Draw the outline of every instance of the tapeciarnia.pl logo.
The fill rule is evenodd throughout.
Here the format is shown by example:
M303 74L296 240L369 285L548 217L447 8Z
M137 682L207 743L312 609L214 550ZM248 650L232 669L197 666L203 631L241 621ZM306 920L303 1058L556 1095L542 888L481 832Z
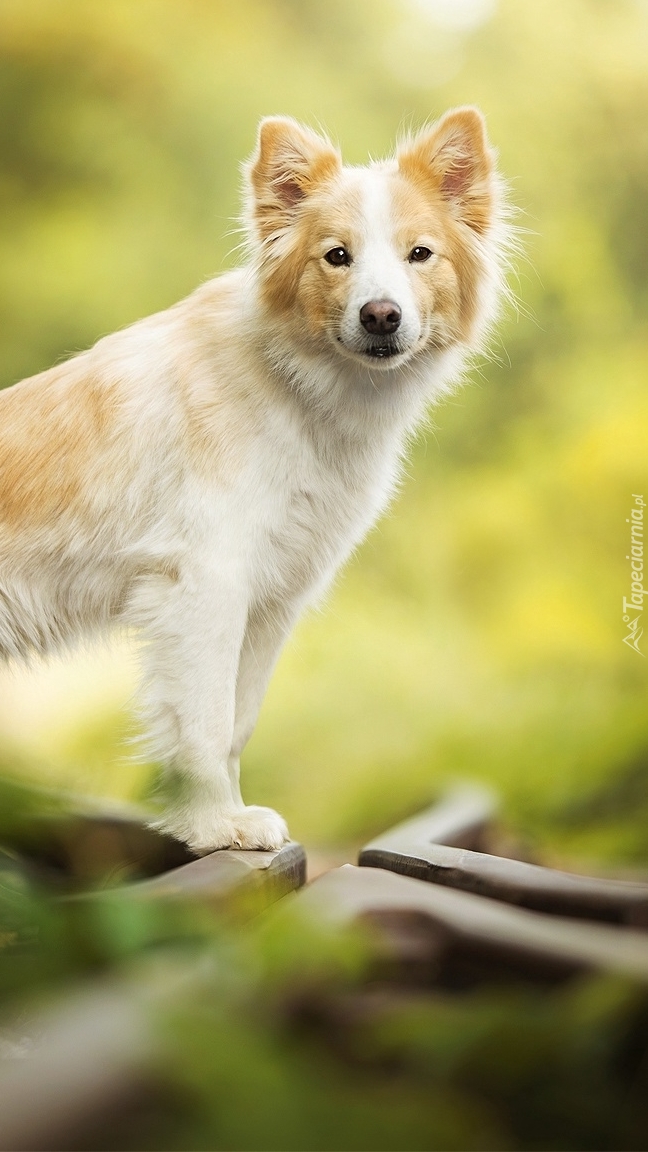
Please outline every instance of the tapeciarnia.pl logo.
M643 587L644 567L643 559L644 553L644 516L645 502L642 494L633 494L634 505L626 521L630 526L630 552L626 557L631 567L631 590L630 597L623 596L623 620L627 627L627 634L622 641L641 655L645 655L638 646L644 630L640 625L640 618L644 609L643 597L648 595L648 590Z

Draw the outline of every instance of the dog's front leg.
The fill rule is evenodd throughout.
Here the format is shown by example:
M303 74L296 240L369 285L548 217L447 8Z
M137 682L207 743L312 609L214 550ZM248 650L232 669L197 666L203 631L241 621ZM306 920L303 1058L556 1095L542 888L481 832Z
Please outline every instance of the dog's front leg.
M231 773L229 765L234 735L238 670L248 614L247 594L237 573L206 567L194 567L175 581L159 578L147 581L138 591L134 617L143 627L147 642L147 710L151 719L152 737L165 765L168 807L157 827L184 841L199 854L223 847L263 849L278 848L288 836L283 819L270 809L244 806L236 776Z
M240 756L254 729L266 690L276 662L287 636L299 613L300 603L287 601L283 603L267 602L260 608L253 609L248 617L240 658L237 682L234 735L229 762L230 777L233 787L238 787L240 768Z

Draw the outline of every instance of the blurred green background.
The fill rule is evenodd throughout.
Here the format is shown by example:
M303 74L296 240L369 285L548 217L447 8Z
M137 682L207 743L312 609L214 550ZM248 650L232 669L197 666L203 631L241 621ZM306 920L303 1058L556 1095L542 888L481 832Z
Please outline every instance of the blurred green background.
M648 495L648 4L643 0L501 0L236 0L0 0L0 386L9 385L149 312L168 306L203 280L236 263L239 163L252 151L258 117L281 111L328 130L353 164L389 152L398 133L463 102L482 107L519 215L525 251L512 284L520 307L508 311L493 343L493 353L417 439L399 498L344 573L323 611L303 621L282 658L243 765L246 800L275 805L287 816L294 837L328 850L353 843L431 800L448 779L467 776L491 782L503 793L506 816L549 855L634 865L648 856L648 659L623 644L622 596L629 594L628 523L633 493ZM145 793L151 767L128 765L134 663L126 642L114 650L4 676L0 682L0 768L78 790L133 798Z

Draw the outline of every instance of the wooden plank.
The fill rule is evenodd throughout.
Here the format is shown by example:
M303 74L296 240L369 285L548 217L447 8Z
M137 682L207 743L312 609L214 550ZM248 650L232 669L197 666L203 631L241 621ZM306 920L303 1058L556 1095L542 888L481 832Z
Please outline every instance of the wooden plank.
M129 805L112 806L99 802L68 814L37 819L16 829L5 841L9 847L18 852L25 864L79 899L101 898L102 889L79 893L79 886L106 881L132 881L118 885L121 893L144 899L201 900L217 907L249 894L251 910L255 911L305 883L306 857L302 846L292 841L275 852L223 850L199 858L183 844L150 828L146 822L147 814Z
M72 887L113 879L151 876L194 860L196 856L184 844L147 826L147 813L129 805L112 805L101 802L84 801L78 810L54 815L37 816L30 820L17 823L6 830L2 838L3 844L20 854L28 864L46 880Z
M418 879L490 897L538 911L644 927L648 926L648 884L595 878L564 872L468 849L447 836L443 805L435 807L379 836L363 848L359 855L359 866L385 869Z
M366 920L386 928L388 936L400 916L401 928L426 922L430 925L430 950L438 960L439 950L447 950L459 944L465 956L472 951L489 956L508 971L517 965L541 973L545 966L548 974L564 975L583 970L604 970L648 982L648 935L636 930L571 920L515 907L471 893L440 886L375 868L362 868L346 865L319 878L294 899L316 918L340 925Z
M306 855L302 846L295 842L289 842L277 851L220 850L202 857L151 879L129 885L121 890L138 899L161 899L204 902L215 908L242 901L248 896L255 911L303 885L306 878Z
M491 790L475 786L467 786L454 789L432 806L381 834L362 850L366 852L377 847L388 849L393 846L398 851L404 842L438 843L458 847L477 848L498 807L497 798Z

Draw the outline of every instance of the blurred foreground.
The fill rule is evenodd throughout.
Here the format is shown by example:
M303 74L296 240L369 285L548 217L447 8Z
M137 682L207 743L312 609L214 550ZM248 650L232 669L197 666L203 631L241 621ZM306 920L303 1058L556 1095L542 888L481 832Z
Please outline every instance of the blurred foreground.
M5 1148L318 1150L511 1149L643 1149L648 1131L648 934L631 927L589 923L581 917L646 924L648 885L598 885L598 909L581 885L545 871L544 913L536 913L538 890L502 890L497 900L436 882L438 861L450 857L459 871L467 857L491 874L494 857L444 845L477 845L490 828L482 798L452 801L382 839L383 853L402 853L391 865L338 868L297 895L285 895L303 883L303 851L294 843L275 853L221 852L186 862L174 843L113 816L77 816L55 796L5 784L0 787L0 912L3 928L0 968L0 1148ZM426 883L415 859L425 842L434 865ZM528 867L501 859L499 873L519 874ZM559 909L566 895L572 910Z

